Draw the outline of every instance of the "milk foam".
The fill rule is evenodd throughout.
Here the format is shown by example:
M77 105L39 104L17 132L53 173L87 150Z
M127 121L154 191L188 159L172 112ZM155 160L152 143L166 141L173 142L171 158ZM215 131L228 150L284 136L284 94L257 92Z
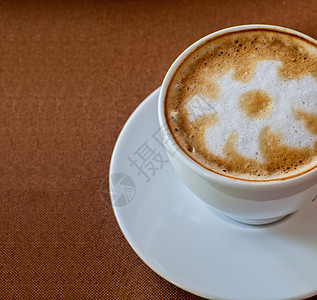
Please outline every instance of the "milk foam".
M269 125L273 132L282 134L281 139L281 143L297 149L308 147L313 148L314 144L317 140L317 135L313 135L305 128L305 124L294 116L294 109L298 109L310 113L317 113L317 81L310 75L294 80L289 80L281 78L278 74L278 69L282 62L271 60L263 60L258 62L255 71L251 80L247 82L237 81L233 79L233 70L231 70L216 81L219 85L220 89L220 93L218 99L209 99L202 95L197 94L188 99L184 105L188 111L188 118L190 122L204 115L213 114L217 116L217 123L206 130L205 135L205 144L208 150L214 154L219 156L224 157L223 149L226 142L230 135L236 134L237 138L235 142L236 151L243 156L253 159L261 163L264 161L260 151L258 137L261 130ZM250 118L239 108L239 99L242 94L252 90L262 90L266 92L272 100L272 108L269 114L262 118ZM215 81L213 77L209 79Z

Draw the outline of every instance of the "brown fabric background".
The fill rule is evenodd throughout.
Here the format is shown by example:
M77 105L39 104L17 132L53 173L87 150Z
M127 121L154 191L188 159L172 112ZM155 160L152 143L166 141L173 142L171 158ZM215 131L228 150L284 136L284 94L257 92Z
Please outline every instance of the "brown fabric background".
M118 226L112 210L108 189L108 172L111 154L118 134L129 116L145 97L160 85L167 69L180 52L196 40L216 30L235 25L251 23L264 23L280 25L296 29L317 38L317 1L287 1L252 0L185 1L39 1L1 1L0 6L0 239L0 299L63 299L67 298L140 299L201 299L174 286L157 275L142 262L129 246Z

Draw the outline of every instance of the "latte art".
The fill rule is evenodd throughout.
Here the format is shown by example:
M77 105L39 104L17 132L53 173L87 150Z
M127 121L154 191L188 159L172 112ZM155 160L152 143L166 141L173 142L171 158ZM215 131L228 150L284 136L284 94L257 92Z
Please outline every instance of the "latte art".
M259 142L258 138L262 129L269 126L274 133L281 133L281 142L286 145L291 147L298 148L308 147L313 148L317 137L306 129L303 121L293 113L299 109L309 112L315 112L317 115L317 81L310 76L306 76L297 80L281 80L277 74L277 66L281 63L274 61L260 61L251 80L247 82L241 82L233 80L231 71L223 76L218 82L220 87L220 93L216 100L212 100L200 95L201 98L193 97L187 100L185 106L188 112L188 119L193 122L200 117L207 118L209 113L214 114L217 118L218 122L212 126L206 128L204 139L208 151L217 155L225 157L224 147L231 135L236 133L235 148L238 153L251 159L263 161L263 156L259 148ZM194 108L197 100L206 106ZM207 109L207 103L210 103L210 109Z
M317 46L295 36L276 31L264 30L250 30L245 32L231 33L207 42L193 53L178 69L169 86L165 105L168 124L175 139L187 154L203 166L215 172L232 177L249 180L273 180L287 178L307 171L317 165Z

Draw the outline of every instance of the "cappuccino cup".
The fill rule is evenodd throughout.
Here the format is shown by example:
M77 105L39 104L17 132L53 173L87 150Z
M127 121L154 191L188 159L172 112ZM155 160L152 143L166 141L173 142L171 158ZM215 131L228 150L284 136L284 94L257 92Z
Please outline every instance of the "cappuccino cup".
M257 24L237 26L218 31L201 39L189 47L177 58L168 71L163 81L159 96L158 107L158 114L162 137L169 159L176 173L194 194L199 198L237 221L248 224L266 224L274 222L300 209L312 201L317 193L317 41L302 33L283 27Z

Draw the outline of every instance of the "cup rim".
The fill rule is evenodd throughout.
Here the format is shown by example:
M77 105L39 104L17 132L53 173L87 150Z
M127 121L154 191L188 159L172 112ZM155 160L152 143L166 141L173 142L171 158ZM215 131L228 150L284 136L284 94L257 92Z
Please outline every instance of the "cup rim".
M177 148L175 155L190 168L199 174L206 178L211 179L215 182L222 184L224 183L235 186L235 185L252 187L253 186L285 186L290 184L299 183L309 180L314 176L317 171L317 167L314 168L302 174L293 177L269 180L247 180L234 177L224 176L204 167L187 155L174 139L169 129L165 116L165 97L168 85L178 67L186 57L204 42L210 39L230 32L250 30L251 29L267 29L279 31L295 35L305 39L317 45L317 41L311 37L305 34L295 30L281 26L265 24L248 24L235 26L222 29L209 34L203 37L189 46L176 58L168 70L163 80L159 95L158 104L158 116L161 129L163 132L173 143Z

